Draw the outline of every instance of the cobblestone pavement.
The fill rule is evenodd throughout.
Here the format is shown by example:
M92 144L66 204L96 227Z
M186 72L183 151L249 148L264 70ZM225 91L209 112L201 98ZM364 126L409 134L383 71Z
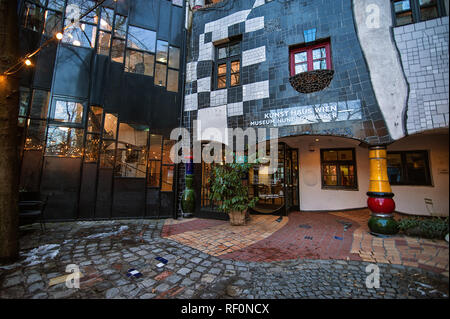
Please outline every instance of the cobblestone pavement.
M162 232L162 236L192 247L221 258L244 261L277 261L301 258L306 259L330 259L364 261L417 267L439 273L447 277L449 276L449 248L448 243L442 240L432 240L409 237L400 234L386 238L377 237L370 234L367 224L370 213L367 209L347 212L325 213L309 212L294 212L281 219L276 216L253 215L248 227L231 227L227 221L208 221L200 219L172 221L168 220L165 224Z
M42 233L37 224L21 228L21 257L18 262L8 265L0 265L0 298L182 298L374 298L448 298L448 277L424 269L379 263L380 275L380 288L366 288L368 262L353 260L320 260L300 259L265 262L226 259L211 255L171 239L160 237L165 220L129 220L127 221L48 223L46 231ZM79 289L66 288L66 267L69 263L78 265L82 275ZM128 269L135 269L143 273L141 278L127 277ZM163 257L169 262L161 268L157 266L160 262L155 257ZM174 225L181 222L165 221L169 224ZM218 221L202 221L212 225Z

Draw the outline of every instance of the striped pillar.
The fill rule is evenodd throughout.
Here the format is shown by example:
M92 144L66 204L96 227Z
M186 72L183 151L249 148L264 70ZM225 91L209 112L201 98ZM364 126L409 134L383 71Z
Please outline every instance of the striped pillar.
M395 209L395 203L393 199L394 195L392 192L387 173L387 155L386 146L374 146L369 149L370 171L370 178L367 204L372 213L368 223L371 232L377 234L390 235L398 232L397 224L393 217L393 213Z

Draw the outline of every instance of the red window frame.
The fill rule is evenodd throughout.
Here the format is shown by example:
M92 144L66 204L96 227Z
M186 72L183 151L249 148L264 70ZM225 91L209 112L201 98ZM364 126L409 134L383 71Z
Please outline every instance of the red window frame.
M324 42L309 46L299 48L291 49L290 52L290 72L291 76L295 76L295 54L303 52L307 52L307 71L312 71L313 69L313 60L312 51L319 48L325 48L326 54L326 59L327 69L332 69L331 57L330 42Z

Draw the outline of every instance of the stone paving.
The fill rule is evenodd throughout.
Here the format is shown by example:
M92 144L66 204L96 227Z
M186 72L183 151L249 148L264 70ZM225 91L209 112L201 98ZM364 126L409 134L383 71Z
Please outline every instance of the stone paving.
M417 267L439 273L447 277L449 276L449 248L448 243L442 240L432 240L409 237L400 234L386 238L377 237L370 234L367 224L370 213L367 209L347 212L326 213L308 212L294 212L280 220L278 216L270 216L258 215L254 216L247 227L231 227L227 221L217 221L206 223L202 219L182 220L173 223L169 221L164 225L162 236L179 242L207 253L226 259L245 261L277 261L301 258L306 259L319 259L326 260L331 259L363 261L403 265Z
M231 298L235 299L272 298L448 298L448 278L441 274L424 269L386 263L378 263L380 271L380 288L366 288L368 262L357 260L329 260L296 258L291 260L255 261L235 260L222 257L235 252L229 252L216 256L171 239L161 237L161 233L171 236L169 229L163 224L171 225L173 234L177 234L176 225L183 225L195 229L193 222L203 223L203 228L219 226L227 229L222 221L192 220L129 220L125 221L49 223L45 232L41 232L38 225L21 227L21 257L18 262L8 265L0 265L0 298L152 298L159 299L182 298ZM66 288L66 267L69 263L78 265L82 275L79 289ZM280 223L278 230L271 233L266 224L256 218L254 229L265 242L288 226L275 220L271 216L270 223ZM127 271L131 268L142 272L142 278L127 277ZM155 257L163 257L169 261L162 267L157 266L160 262ZM245 226L235 230L239 236L245 236Z

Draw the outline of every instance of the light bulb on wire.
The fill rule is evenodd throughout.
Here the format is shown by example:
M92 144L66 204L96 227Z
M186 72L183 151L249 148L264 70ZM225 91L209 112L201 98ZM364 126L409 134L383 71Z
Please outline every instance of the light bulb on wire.
M31 66L32 64L31 60L27 58L24 62L26 66Z
M63 38L63 34L60 32L59 31L56 35L56 37L59 41L60 40Z

